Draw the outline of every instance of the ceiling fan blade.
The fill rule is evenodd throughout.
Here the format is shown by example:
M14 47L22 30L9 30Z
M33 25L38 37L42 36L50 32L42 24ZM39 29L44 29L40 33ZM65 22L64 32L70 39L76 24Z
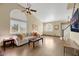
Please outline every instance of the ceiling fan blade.
M25 12L27 10L22 10L22 12Z
M30 11L37 12L36 10L30 9Z
M20 5L20 4L16 4L19 6L24 9L26 9L26 8Z

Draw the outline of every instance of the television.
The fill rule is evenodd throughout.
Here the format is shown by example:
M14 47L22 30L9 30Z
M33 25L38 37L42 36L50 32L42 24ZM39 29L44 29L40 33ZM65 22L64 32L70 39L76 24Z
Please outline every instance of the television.
M71 31L74 32L79 32L79 8L78 8L73 15L71 19L71 24L72 22L71 27Z

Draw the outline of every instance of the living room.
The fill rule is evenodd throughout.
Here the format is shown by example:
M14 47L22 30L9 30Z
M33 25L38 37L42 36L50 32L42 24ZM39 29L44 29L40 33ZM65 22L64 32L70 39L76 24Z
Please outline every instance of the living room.
M0 3L0 20L1 18L0 23L0 48L2 55L7 56L30 56L28 55L33 56L55 56L72 55L78 55L79 53L75 53L78 52L78 47L76 50L75 48L70 49L72 48L68 48L67 47L68 51L72 51L71 52L67 52L67 50L65 54L64 50L64 46L62 45L66 44L63 42L67 41L67 44L70 40L70 39L74 41L78 46L79 43L78 38L79 33L73 32L70 31L70 20L72 17L73 10L75 11L79 6L79 5L77 2L76 4L72 3L54 3L56 4L52 3ZM76 52L71 53L74 49L75 49ZM11 45L9 46L11 47L7 47L7 44ZM62 32L64 29L64 33ZM76 41L75 39L76 37ZM36 40L33 40L34 39Z

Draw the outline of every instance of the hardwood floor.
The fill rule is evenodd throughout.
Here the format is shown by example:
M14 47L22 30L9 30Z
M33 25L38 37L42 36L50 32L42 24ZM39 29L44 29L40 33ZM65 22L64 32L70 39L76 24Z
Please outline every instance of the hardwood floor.
M4 50L4 56L63 56L64 55L63 52L64 54L63 44L62 40L61 40L57 37L44 36L44 42L42 46L41 41L40 42L39 46L35 47L37 48L32 48L27 45L28 44L18 47L13 47L15 48L11 47L6 48L5 52Z

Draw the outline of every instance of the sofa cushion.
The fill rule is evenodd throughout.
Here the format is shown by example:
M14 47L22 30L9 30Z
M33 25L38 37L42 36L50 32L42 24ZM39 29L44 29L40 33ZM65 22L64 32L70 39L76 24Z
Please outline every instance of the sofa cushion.
M17 34L18 39L23 40L23 35L21 34Z

